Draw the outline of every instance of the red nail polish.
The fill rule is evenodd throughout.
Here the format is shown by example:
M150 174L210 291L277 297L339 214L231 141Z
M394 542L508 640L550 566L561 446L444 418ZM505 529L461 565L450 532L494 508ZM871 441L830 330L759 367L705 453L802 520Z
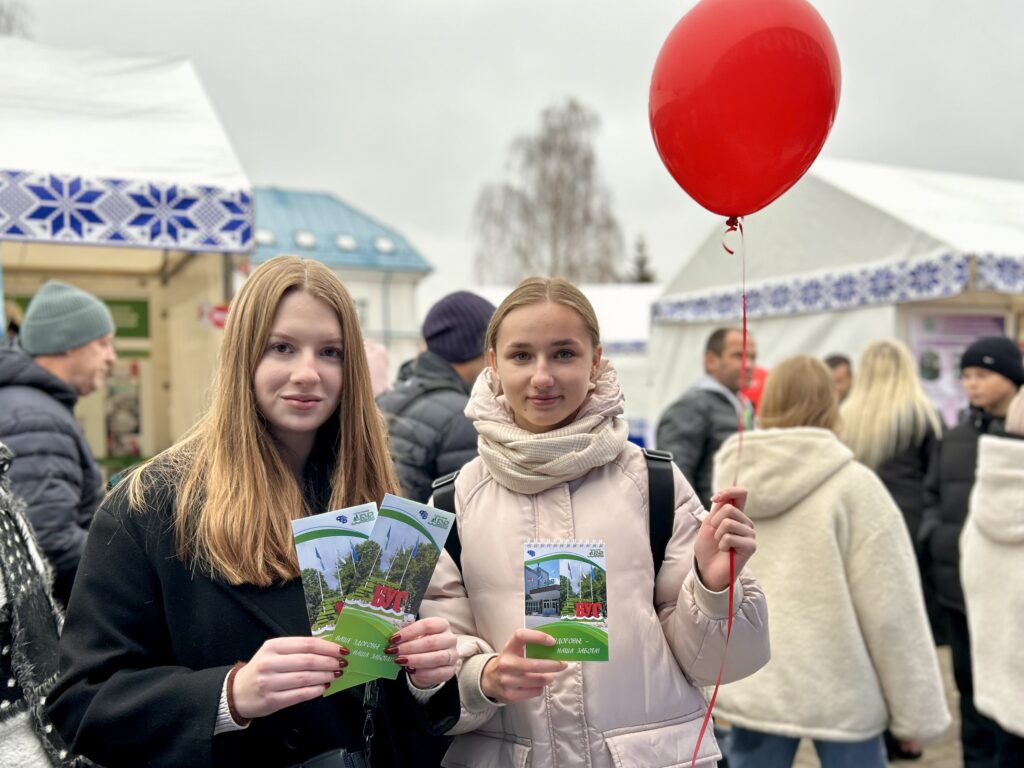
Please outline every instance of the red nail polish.
M401 633L396 633L389 638L389 645L398 645L401 641Z
M339 668L343 668L347 666L348 664L347 660L343 659L338 659L338 664Z
M396 658L395 661L396 663L403 666L407 664L408 664L408 658L403 656Z
M340 678L343 674L343 670L339 669L335 670L333 674L335 678Z
M384 649L384 653L387 655L393 656L398 654L398 649L395 645L391 645Z
M340 647L339 649L339 653L342 657L343 656L349 655L349 649L344 647Z

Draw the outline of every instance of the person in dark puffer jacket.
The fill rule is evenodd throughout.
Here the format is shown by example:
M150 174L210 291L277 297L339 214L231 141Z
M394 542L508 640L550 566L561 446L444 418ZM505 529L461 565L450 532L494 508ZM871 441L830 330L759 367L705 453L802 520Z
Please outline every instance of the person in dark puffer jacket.
M485 299L469 292L461 291L445 296L431 308L425 319L422 330L427 349L405 368L406 375L397 382L394 389L379 396L376 402L387 419L390 451L405 497L424 503L431 497L433 480L459 469L477 455L477 432L463 413L473 384L486 362L483 352L483 336L495 307Z
M26 501L27 516L54 571L54 596L66 607L85 542L86 533L103 493L102 476L73 410L78 398L101 388L116 358L113 346L114 323L109 309L98 298L64 282L49 281L33 296L20 329L19 345L0 348L0 437L15 455L9 475L12 491Z
M970 657L970 641L959 569L959 539L969 508L969 499L974 482L979 438L983 435L1004 435L1004 419L1010 403L1024 381L1024 368L1020 349L1007 337L984 337L968 347L961 359L963 387L970 401L970 408L963 421L944 435L935 461L931 465L925 484L927 505L919 533L926 571L944 615L953 660L954 678L960 694L961 732L965 768L988 768L994 758L998 726L976 710L973 701L973 676Z

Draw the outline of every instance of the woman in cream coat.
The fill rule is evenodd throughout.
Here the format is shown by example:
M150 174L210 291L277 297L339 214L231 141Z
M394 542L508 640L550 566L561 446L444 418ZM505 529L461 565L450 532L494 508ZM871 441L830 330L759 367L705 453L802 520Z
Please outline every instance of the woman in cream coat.
M1021 617L1024 611L1024 534L1024 438L1024 396L1024 389L1011 402L1005 425L1008 437L984 435L979 442L976 480L970 500L970 511L961 536L961 576L970 631L975 706L979 711L997 722L995 768L1018 768L1024 764L1024 647L1020 635Z
M881 734L887 727L903 742L930 740L943 732L950 723L936 656L926 616L913 549L902 515L878 478L854 458L833 432L838 419L837 402L828 370L817 359L796 356L781 363L769 375L762 398L758 430L726 442L716 457L715 478L733 478L739 466L739 480L750 488L746 510L757 525L759 548L758 575L772 606L773 659L770 665L753 677L722 689L718 704L722 716L734 724L727 752L730 768L789 768L801 737L813 738L823 767L883 768L887 765Z
M661 570L654 572L648 533L647 468L641 449L627 442L627 427L621 416L623 397L611 365L602 360L597 323L591 305L577 289L563 280L532 278L519 285L495 312L485 340L490 366L477 381L466 412L480 433L480 456L465 467L456 481L455 498L462 547L462 573L446 554L440 561L420 614L447 618L458 637L462 715L444 766L480 768L543 766L602 768L660 768L690 766L707 703L697 686L714 684L725 651L730 547L736 551L734 622L723 679L736 681L766 664L769 654L764 595L743 567L755 549L753 526L741 510L745 495L740 489L723 489L708 515L676 468L674 529ZM550 635L524 628L524 543L541 539L603 540L606 545L611 661L570 664L522 657L525 643L555 644ZM700 747L697 766L714 766L720 755L710 727Z

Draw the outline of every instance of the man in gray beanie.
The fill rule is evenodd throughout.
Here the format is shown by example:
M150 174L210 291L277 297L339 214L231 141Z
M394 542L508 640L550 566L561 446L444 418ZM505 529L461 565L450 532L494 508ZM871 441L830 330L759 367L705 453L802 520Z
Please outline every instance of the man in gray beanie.
M100 388L116 359L113 344L114 324L109 309L99 299L71 285L53 279L42 286L30 302L19 332L19 344L0 348L0 438L14 454L9 475L12 491L26 501L28 518L54 571L54 595L63 605L67 603L91 519L103 493L102 476L73 411L78 398Z
M427 349L407 365L408 374L396 384L394 389L379 396L377 401L388 422L390 452L406 497L425 503L431 494L433 480L456 470L477 455L477 432L463 413L473 384L486 365L483 342L485 332L495 307L485 299L467 291L459 291L444 297L429 310L421 330Z

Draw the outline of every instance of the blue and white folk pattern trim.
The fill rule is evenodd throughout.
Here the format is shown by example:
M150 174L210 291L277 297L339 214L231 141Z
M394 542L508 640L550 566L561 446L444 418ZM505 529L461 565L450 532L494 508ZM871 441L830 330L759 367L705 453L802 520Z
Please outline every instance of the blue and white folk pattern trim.
M140 247L191 251L248 252L253 246L253 198L249 190L227 190L206 186L194 186L36 173L0 169L0 239Z
M1010 256L991 254L985 254L978 257L975 281L975 287L979 290L993 291L1003 293L1024 293L1024 256Z
M961 293L967 288L970 256L947 254L933 258L872 265L841 271L750 283L747 289L747 315L751 318L788 316L946 297ZM653 322L697 323L739 319L742 313L742 295L740 286L734 285L723 289L667 298L656 303L652 309Z

